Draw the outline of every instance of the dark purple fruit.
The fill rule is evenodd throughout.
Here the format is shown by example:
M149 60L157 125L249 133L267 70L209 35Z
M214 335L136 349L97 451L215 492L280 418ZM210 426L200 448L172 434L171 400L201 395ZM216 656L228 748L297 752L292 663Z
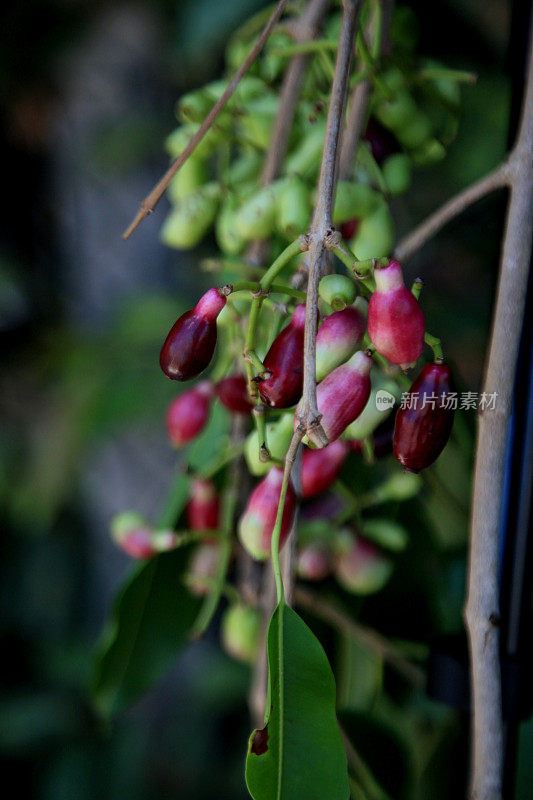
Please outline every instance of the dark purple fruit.
M301 304L295 308L290 322L278 335L272 344L263 362L267 376L259 384L259 392L262 402L273 408L287 408L296 404L301 396L303 384L303 363L305 316L305 305Z
M160 356L160 364L163 371L170 379L182 381L189 380L199 375L209 364L213 355L217 339L216 318L226 303L226 297L218 288L212 288L205 293L194 308L181 316L171 329L163 345Z
M393 451L396 458L406 471L416 473L432 464L441 453L449 438L453 422L454 410L447 407L447 401L453 385L450 367L446 364L434 363L425 366L412 386L396 416L393 444Z

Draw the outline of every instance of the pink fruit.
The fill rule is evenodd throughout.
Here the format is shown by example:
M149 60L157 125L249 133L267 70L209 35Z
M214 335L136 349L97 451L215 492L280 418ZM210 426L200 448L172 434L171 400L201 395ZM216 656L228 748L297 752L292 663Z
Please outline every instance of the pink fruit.
M266 405L276 408L286 408L296 404L302 394L303 376L303 361L305 314L305 305L301 304L295 308L290 322L278 335L273 342L263 362L268 375L259 384L259 392L261 399Z
M133 558L141 560L152 558L159 553L173 549L176 542L175 534L171 531L164 530L158 531L153 529L147 521L139 513L126 511L116 515L111 522L111 535L116 544L126 553Z
M217 339L216 318L226 303L226 297L218 288L211 288L202 297L194 308L181 316L176 322L170 331L163 345L160 355L160 365L164 373L171 379L182 381L192 379L201 373L209 364L213 355Z
M255 488L249 498L245 511L239 522L239 537L243 546L252 557L258 560L266 560L270 554L272 533L276 519L283 478L283 471L277 467L273 467L266 476ZM296 505L296 496L289 482L285 500L280 537L280 550L283 545L290 531Z
M405 368L413 364L421 355L424 344L425 322L424 315L414 296L404 284L401 266L397 261L391 260L388 266L374 271L376 289L370 300L368 314L368 332L371 340L377 351L392 363L400 365Z
M341 469L349 450L348 444L338 439L323 449L313 450L308 448L304 449L302 460L302 472L301 476L302 488L302 497L307 498L315 496L325 491L336 479Z
M332 568L330 555L325 547L317 543L310 543L299 550L297 558L297 572L299 577L305 580L314 581L324 580L331 572Z
M209 542L199 545L194 551L190 560L188 572L186 578L186 582L192 594L199 596L205 596L211 591L212 587L210 583L215 577L217 572L220 553L218 544Z
M364 352L359 351L347 362L333 370L317 387L317 398L318 410L322 416L320 421L330 443L338 439L346 427L358 417L367 403L370 393L371 386L369 376L372 365L372 358ZM295 426L298 416L298 412L295 416Z
M253 405L250 401L245 377L240 374L235 374L224 378L216 384L216 392L218 397L225 407L235 413L244 414L248 414L253 410Z
M179 447L194 439L202 430L206 424L209 416L210 403L213 393L213 384L209 381L202 381L192 389L183 393L172 402L167 410L166 423L168 434L173 444Z
M346 544L338 555L335 571L335 577L345 590L360 595L367 595L380 590L388 580L392 572L393 566L392 562L384 556L381 550L372 543L358 536L346 540Z
M318 382L336 367L343 363L353 355L360 345L366 329L366 319L362 309L354 306L349 306L326 317L318 330L316 342L316 377ZM366 307L366 302L362 302Z
M217 530L219 526L220 505L216 489L212 481L197 479L193 479L191 486L190 498L186 510L188 528L193 531L204 530Z

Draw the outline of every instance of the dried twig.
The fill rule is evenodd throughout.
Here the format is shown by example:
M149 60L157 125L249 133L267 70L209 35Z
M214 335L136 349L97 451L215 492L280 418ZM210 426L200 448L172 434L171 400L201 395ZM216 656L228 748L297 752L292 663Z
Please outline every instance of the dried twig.
M407 235L395 246L394 255L400 261L408 260L431 238L450 221L459 215L470 206L488 194L509 184L509 178L512 172L509 161L505 161L494 170L475 183L463 190L438 209Z
M425 675L423 670L404 657L400 650L377 631L354 620L334 604L321 597L314 592L298 587L295 591L295 601L297 605L303 608L354 640L364 645L382 657L385 661L414 686L421 689L425 684Z
M299 417L301 426L316 445L325 446L328 440L321 426L316 397L316 351L318 284L323 273L326 256L325 238L331 227L332 210L337 179L339 150L353 50L353 44L362 2L358 0L344 0L342 23L337 52L337 56L328 112L325 139L317 191L317 199L310 231L309 272L304 347L304 385Z
M235 91L241 80L252 65L266 42L273 28L281 16L288 0L279 0L271 16L246 59L239 68L219 99L205 118L197 132L193 136L184 150L174 162L152 190L142 202L135 217L123 234L123 238L127 239L145 217L152 212L163 195L175 174L191 154L213 124L215 120Z
M468 593L465 616L469 638L472 676L473 722L473 744L470 800L501 800L503 777L503 734L502 701L499 649L499 589L500 531L506 448L511 414L513 389L533 239L533 39L530 35L529 67L520 127L517 142L508 161L510 192L497 295L484 387L485 393L497 392L497 408L480 412L478 419L478 438L474 479L472 525L469 564Z
M263 167L261 178L262 185L267 185L278 177L285 155L305 72L309 59L309 55L299 55L292 58L284 77L280 92L279 111L276 120L270 146ZM314 39L318 32L320 24L331 0L310 0L304 11L291 28L292 35L296 42L301 42ZM247 261L256 265L261 265L264 259L265 240L256 240L250 247L247 254Z

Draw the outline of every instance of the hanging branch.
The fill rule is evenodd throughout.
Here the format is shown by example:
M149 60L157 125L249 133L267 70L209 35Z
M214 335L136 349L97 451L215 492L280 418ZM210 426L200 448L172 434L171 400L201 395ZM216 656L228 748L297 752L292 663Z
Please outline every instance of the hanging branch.
M496 409L487 409L478 415L478 438L474 479L472 523L467 601L465 611L465 618L469 637L472 677L473 721L473 747L470 797L474 800L501 800L503 773L503 735L502 700L499 649L499 587L500 531L505 468L505 456L512 406L513 389L531 256L533 232L533 42L530 34L528 73L520 127L516 144L509 159L509 175L510 191L497 294L484 387L484 392L497 394Z
M354 42L362 0L344 0L342 22L327 118L325 139L317 191L317 199L310 231L309 270L304 345L304 375L303 392L299 417L300 426L315 444L323 447L329 442L321 426L316 397L316 352L318 285L323 273L327 253L325 239L332 226L332 211L337 179L339 151Z
M374 629L363 625L341 610L338 606L312 591L298 587L295 592L295 600L297 605L333 627L355 641L361 643L377 654L416 688L420 689L424 687L426 681L424 671L407 659L396 646Z
M304 54L293 57L284 76L280 92L279 110L275 123L272 138L263 166L261 177L261 183L264 187L277 178L286 153L289 138L309 56ZM309 41L315 38L324 15L331 0L310 0L303 13L290 28L295 42L300 43ZM265 240L256 240L250 247L247 254L247 261L260 266L264 260Z
M446 224L464 211L470 206L487 195L509 184L509 180L512 173L511 163L513 156L501 164L493 171L459 193L432 214L398 243L394 250L394 257L401 261L408 260L416 252Z
M248 71L261 51L275 25L281 16L288 0L279 0L271 16L249 54L239 68L221 96L206 117L183 151L170 167L152 190L142 202L136 216L124 232L122 238L127 239L145 217L153 211L166 190L172 178L191 154L210 128L235 91L243 77Z

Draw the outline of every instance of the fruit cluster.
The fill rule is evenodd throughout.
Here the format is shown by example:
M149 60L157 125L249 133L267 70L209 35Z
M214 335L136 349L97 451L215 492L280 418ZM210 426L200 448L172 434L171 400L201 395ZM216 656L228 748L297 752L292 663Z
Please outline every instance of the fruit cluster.
M209 595L215 582L226 579L230 558L223 558L220 531L227 524L220 476L242 452L249 474L258 481L246 500L236 527L239 544L256 561L268 560L276 524L281 549L293 527L297 507L301 504L296 571L300 579L312 581L334 577L344 590L365 596L382 588L392 574L394 553L407 546L407 532L393 520L366 514L376 506L413 497L420 490L419 472L434 463L450 436L454 413L445 399L453 389L450 367L444 362L439 340L427 333L425 318L418 301L421 283L406 287L401 264L389 257L395 237L389 200L409 188L412 166L441 159L457 127L458 85L438 64L417 61L399 9L391 30L399 59L379 71L360 41L363 65L374 74L368 122L348 179L338 182L332 220L340 236L331 249L344 265L320 280L316 345L317 406L327 445L318 449L304 436L301 459L289 483L283 469L288 447L301 418L307 298L296 278L305 272L305 236L310 222L325 130L326 59L312 58L279 179L259 189L261 167L278 111L277 86L293 42L283 31L271 36L265 51L192 156L171 181L170 197L174 206L161 229L163 241L179 250L196 246L213 225L221 257L208 265L217 270L219 286L211 288L173 325L160 351L160 365L167 378L180 382L202 378L170 403L166 421L170 443L181 449L203 434L217 401L249 427L241 447L212 470L192 476L185 514L188 536L197 540L186 580L194 595ZM139 516L128 512L113 520L113 538L131 557L146 558L179 545L183 538L171 530L155 529ZM230 654L247 662L254 659L260 640L260 613L240 600L229 607L222 625L222 641ZM177 157L227 84L220 80L181 98L176 111L182 124L168 139L169 152ZM356 458L369 466L392 453L405 471L395 470L364 494L349 485L350 465ZM267 240L272 266L265 271L248 263L245 251L256 240ZM232 38L226 53L228 70L233 71L250 49L247 34ZM326 20L322 40L326 55L337 40L340 17L335 13ZM434 354L411 385L405 373L419 362L426 343ZM399 395L408 387L408 402L398 408ZM353 84L362 78L354 71Z
M294 43L287 33L272 34L263 53L241 83L212 128L173 179L168 189L173 206L160 232L164 244L181 250L195 247L213 227L218 248L227 258L242 256L251 240L269 238L274 252L308 228L313 207L315 188L323 149L330 75L327 66L335 50L340 26L340 13L330 14L314 50L292 126L288 150L278 179L262 188L260 178L264 155L269 147L280 104L278 87ZM333 219L360 259L389 255L394 241L394 224L388 201L410 188L413 168L442 160L457 130L460 95L458 84L451 73L436 62L415 57L413 41L404 18L407 10L399 8L391 32L395 61L384 66L373 86L368 123L347 178L338 183ZM172 158L178 157L230 80L217 80L180 98L175 111L181 125L167 138L167 149ZM252 47L255 30L251 25L230 40L226 53L227 76L232 76ZM376 70L362 39L357 40L364 69L353 74L352 83L365 79L368 70ZM364 8L363 17L371 12Z

